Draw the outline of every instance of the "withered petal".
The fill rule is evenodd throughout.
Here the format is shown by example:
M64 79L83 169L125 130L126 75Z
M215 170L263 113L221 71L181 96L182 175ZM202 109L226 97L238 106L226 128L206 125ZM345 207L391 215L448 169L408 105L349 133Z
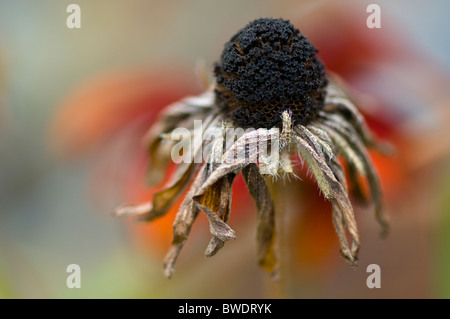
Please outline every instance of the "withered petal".
M228 220L230 215L231 209L232 189L232 185L236 174L231 173L223 177L221 181L220 199L219 206L219 217L226 223ZM217 237L213 236L209 243L205 252L205 256L210 257L214 255L223 247L225 242Z
M205 182L199 189L195 195L193 199L201 203L202 202L202 198L209 188L213 186L216 183L222 178L227 175L231 173L236 173L240 171L244 167L249 164L245 161L237 161L236 163L224 164L221 165L210 174Z
M166 107L156 124L152 126L145 136L144 141L147 145L156 137L163 133L169 132L178 127L183 126L182 123L185 124L191 123L192 126L195 118L206 119L209 112L213 112L213 107L214 99L212 91L209 90L198 96L193 96L187 97ZM184 119L187 122L183 123Z
M206 165L203 165L200 169L192 185L190 190L184 199L175 218L173 225L173 239L169 250L164 260L164 272L169 279L174 271L174 266L179 254L187 239L193 224L199 213L199 209L195 204L192 197L201 185L203 184L207 177Z
M245 162L238 162L231 164L222 164L209 176L193 197L193 199L197 205L207 216L210 223L210 230L212 235L219 238L220 240L224 241L235 238L235 233L214 211L219 210L220 206L222 180L229 174L234 174L245 166Z
M305 134L303 125L297 125L295 128L297 134L294 135L294 139L301 156L307 163L312 172L315 177L319 187L327 199L331 201L333 205L337 205L341 211L348 230L352 238L353 238L352 253L357 253L359 245L359 238L353 209L344 186L336 179L335 175L326 162L325 157L320 148L318 149L314 146L317 144L310 140L311 136ZM353 255L353 260L357 259L356 255Z
M356 169L362 175L366 176L366 169L364 164L360 157L353 148L349 145L348 141L339 134L335 134L335 132L331 130L327 130L328 133L333 141L338 153L342 155L346 159L348 163ZM326 130L326 124L323 125L318 122L317 126Z
M235 232L223 221L220 218L217 214L208 207L200 204L201 203L196 202L197 207L203 211L206 214L210 224L210 231L212 235L223 241L225 241L236 238Z
M316 127L322 130L323 129L330 137L336 148L338 153L343 156L348 164L349 175L353 188L353 195L361 201L366 201L366 197L364 193L363 189L358 179L358 172L364 176L366 176L366 171L365 166L359 155L352 148L346 140L334 131L329 129L326 125L319 122L320 123L315 123Z
M221 240L217 237L213 236L210 241L205 251L205 255L206 257L210 257L214 256L224 245L225 243L226 242Z
M356 265L357 258L357 254L359 247L359 242L354 240L353 241L351 250L349 247L345 230L345 221L343 213L338 205L332 205L332 209L333 223L337 232L341 248L341 253L347 261L349 261L352 265ZM342 185L346 192L348 192L343 168L338 161L336 156L331 159L330 163L330 167L334 174L336 178Z
M193 162L179 164L173 176L166 186L159 192L155 193L150 204L145 204L131 205L120 206L115 212L116 216L134 215L139 214L139 220L146 221L150 221L165 214L170 208L175 201L183 192L189 183L192 177L201 164ZM207 123L203 128L203 133L210 125L214 125L218 120L215 114L211 114L208 118ZM194 158L197 158L197 155L201 153L206 142L204 140L204 143L194 144L195 148L193 150ZM142 207L147 207L147 210L143 210ZM158 156L155 153L154 156Z
M333 205L332 208L332 218L335 229L339 240L341 253L344 258L352 264L354 263L354 257L350 250L347 238L345 234L345 223L341 212L337 205Z
M163 141L162 134L170 132L178 127L184 127L188 129L193 128L195 118L204 120L206 124L203 130L206 130L214 121L216 114L212 109L213 98L211 92L209 91L199 96L189 97L168 106L157 122L149 129L144 138L144 143L148 150L151 164L147 173L147 182L151 185L159 184L164 176L165 169L169 162L171 148L167 146L173 145L173 141Z
M331 120L324 120L324 125L330 134L335 134L339 135L347 141L352 149L354 150L362 162L364 166L366 174L364 176L366 177L369 184L370 194L375 206L375 215L382 229L381 234L386 237L389 227L387 219L384 213L382 199L382 194L380 182L374 166L367 151L351 126L347 125L338 125Z
M276 233L275 226L275 209L270 192L256 164L252 163L244 167L242 171L245 180L250 193L256 203L258 211L257 234L257 248L259 265L264 269L275 276L279 269L279 263L275 248Z
M325 106L324 111L335 114L338 113L342 115L345 121L354 127L356 131L360 136L365 145L376 148L378 143L376 142L374 137L367 125L361 113L359 112L354 104L345 92L336 84L334 80L330 79L327 88L327 95L325 99Z
M256 163L258 160L261 174L276 175L279 167L279 130L276 128L269 129L259 128L261 129L247 131L233 143L223 155L221 160L221 164L246 163ZM269 145L271 150L269 153Z
M120 216L130 216L128 215L138 216L138 219L142 221L150 221L165 214L170 208L177 198L181 195L200 165L195 163L183 163L178 166L176 171L170 182L160 191L159 191L153 195L151 202L135 205L124 205L115 210L115 215Z

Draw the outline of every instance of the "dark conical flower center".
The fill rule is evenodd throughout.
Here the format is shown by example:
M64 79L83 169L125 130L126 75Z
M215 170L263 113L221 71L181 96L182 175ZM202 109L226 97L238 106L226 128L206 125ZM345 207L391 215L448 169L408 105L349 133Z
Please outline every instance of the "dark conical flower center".
M307 124L323 106L327 81L324 66L316 55L317 51L299 30L286 20L263 18L250 23L231 38L225 45L220 61L216 65L214 70L217 84L215 92L216 103L226 116L238 126L260 128L282 127L281 113L290 108L294 123Z

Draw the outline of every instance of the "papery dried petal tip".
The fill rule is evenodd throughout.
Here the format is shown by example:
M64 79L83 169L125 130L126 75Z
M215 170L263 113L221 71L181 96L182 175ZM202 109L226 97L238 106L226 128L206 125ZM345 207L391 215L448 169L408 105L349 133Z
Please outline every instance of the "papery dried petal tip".
M152 210L152 206L150 202L145 203L133 205L123 205L119 207L114 211L114 215L120 217L134 216L138 216L147 214Z
M225 242L226 241L221 240L218 238L214 236L213 236L210 241L204 253L206 257L211 257L213 256L224 246Z

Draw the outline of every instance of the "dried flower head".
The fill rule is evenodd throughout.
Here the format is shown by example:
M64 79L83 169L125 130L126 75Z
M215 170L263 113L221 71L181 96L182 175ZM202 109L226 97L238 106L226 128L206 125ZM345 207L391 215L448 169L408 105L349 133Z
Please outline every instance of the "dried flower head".
M220 62L215 65L216 82L203 94L182 100L168 107L149 132L147 138L152 164L149 173L149 180L154 183L161 180L164 167L180 149L175 136L194 136L182 152L183 157L170 181L147 203L123 206L116 210L117 215L138 215L141 220L150 221L165 214L177 198L191 184L190 188L179 209L173 225L174 233L172 244L164 263L166 277L171 277L178 256L200 211L205 213L209 221L212 238L205 252L207 256L212 256L230 239L235 238L235 233L228 225L233 181L238 174L242 173L250 193L256 202L258 210L257 243L259 265L273 274L278 268L275 240L275 214L274 205L265 178L295 173L290 157L297 152L307 164L325 198L332 202L332 217L339 240L342 254L352 265L356 265L359 246L359 236L344 174L338 155L348 162L350 181L360 190L359 173L367 179L377 218L385 232L387 227L382 207L380 183L366 148L377 146L361 115L347 96L325 72L324 67L316 55L317 51L299 31L286 20L265 18L253 21L235 35L226 43ZM196 120L202 120L200 128Z

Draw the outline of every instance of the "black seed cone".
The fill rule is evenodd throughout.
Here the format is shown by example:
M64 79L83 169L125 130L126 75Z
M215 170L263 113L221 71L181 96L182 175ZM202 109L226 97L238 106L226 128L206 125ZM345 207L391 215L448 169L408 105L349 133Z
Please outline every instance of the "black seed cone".
M286 108L291 110L294 123L307 124L323 106L327 81L324 66L316 56L317 51L300 31L293 26L288 20L261 18L250 23L236 34L225 45L220 61L215 66L215 72L217 84L215 92L217 105L234 124L243 127L263 128L282 127L281 115Z

